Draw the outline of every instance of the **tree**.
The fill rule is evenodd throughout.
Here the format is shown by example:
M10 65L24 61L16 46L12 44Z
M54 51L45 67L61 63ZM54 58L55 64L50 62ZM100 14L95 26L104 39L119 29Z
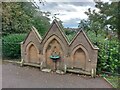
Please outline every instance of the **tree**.
M88 20L83 20L85 19L81 20L78 26L78 28L82 28L84 31L88 32L90 29L90 21Z
M35 4L32 2L3 2L2 5L2 10L3 8L2 15L2 30L3 34L2 37L3 35L2 42L3 46L2 50L3 52L2 56L5 58L11 59L12 58L20 58L21 54L20 56L20 42L23 41L26 35L26 33L28 33L31 29L32 26L34 26L38 29L39 33L43 36L48 29L50 24L49 21L51 20L45 15L44 17L44 12L41 12L39 8L37 8Z
M49 28L50 26L50 22L49 24L50 19L44 16L40 16L42 15L38 12L38 14L36 14L33 18L33 23L32 21L33 26L35 26L38 31L41 35L41 36L45 36L44 35Z
M3 8L2 15L2 31L4 36L4 34L19 33L25 33L29 31L31 27L31 26L35 25L35 27L39 29L41 24L43 24L43 27L45 27L45 29L42 30L45 30L46 29L46 25L48 27L50 23L49 24L49 19L45 16L43 16L43 13L37 8L36 7L33 2L3 2L2 5L2 10ZM39 22L42 20L46 22L47 23ZM36 22L38 22L37 26L36 23ZM39 16L37 15L39 12Z
M109 31L116 32L118 33L118 37L120 40L119 36L120 38L120 28L119 30L118 25L119 21L118 23L119 18L118 20L120 13L120 8L118 4L120 3L116 2L110 2L112 3L107 2L103 3L104 2L94 2L96 3L95 7L100 10L97 12L95 10L91 11L90 7L87 12L84 13L87 14L89 18L90 24L90 29L94 31L96 33L96 37L99 31L101 32L102 31L106 32L106 35L110 34L108 33Z
M120 23L120 2L104 2L106 3L100 2L95 2L95 7L100 11L93 10L92 11L90 7L87 12L84 13L87 15L88 15L88 19L87 22L82 22L84 25L83 24L84 29L86 24L87 25L88 20L89 22L88 26L90 31L94 32L96 36L96 39L93 33L90 32L88 33L92 35L89 37L93 39L92 40L96 41L97 46L100 48L98 55L98 68L97 68L100 72L104 70L105 71L111 72L113 73L119 73L120 64L119 57L120 59L120 54L118 53L120 49L120 42L117 40L120 40L120 28L118 24ZM79 24L83 25L81 23ZM104 39L103 37L104 35ZM111 35L112 34L114 35ZM118 69L118 72L117 71Z

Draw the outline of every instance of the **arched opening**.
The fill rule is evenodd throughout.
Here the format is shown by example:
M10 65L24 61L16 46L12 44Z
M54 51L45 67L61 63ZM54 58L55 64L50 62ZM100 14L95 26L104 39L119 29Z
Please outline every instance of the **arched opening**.
M29 46L28 47L28 59L29 63L39 63L39 60L37 48L32 44Z
M63 50L60 43L59 43L55 38L51 40L48 44L46 48L45 54L46 60L46 64L48 68L55 69L54 64L55 64L50 58L50 56L56 53L56 54L60 56L60 58L57 62L56 65L57 63L57 68L58 70L61 66L61 64L63 57Z
M73 67L83 69L81 70L85 70L86 58L85 52L81 49L83 48L79 48L74 52L73 57Z

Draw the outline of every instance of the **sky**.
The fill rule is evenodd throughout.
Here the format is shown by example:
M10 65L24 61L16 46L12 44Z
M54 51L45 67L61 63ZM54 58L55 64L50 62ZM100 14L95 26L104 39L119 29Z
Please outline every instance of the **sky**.
M52 19L53 14L58 14L58 13L60 14L55 17L59 18L63 23L63 26L66 27L73 28L77 28L78 26L78 22L79 24L80 20L84 19L88 19L88 16L83 12L88 11L88 8L92 8L90 9L92 10L96 9L94 10L99 11L96 7L95 9L95 4L93 0L75 0L73 3L73 0L56 0L58 1L52 0L45 0L45 5L40 4L39 5L38 0L35 0L38 5L42 11L47 11L51 12L52 15L50 17L52 22L53 18ZM106 1L110 1L108 0L103 0Z

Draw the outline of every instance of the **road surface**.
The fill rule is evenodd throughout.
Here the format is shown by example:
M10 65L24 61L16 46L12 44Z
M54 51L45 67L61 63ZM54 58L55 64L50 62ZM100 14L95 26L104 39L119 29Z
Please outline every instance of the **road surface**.
M109 84L102 78L96 77L98 78L85 77L82 75L78 76L77 74L69 74L61 75L54 73L48 73L40 71L38 68L31 67L27 66L21 67L19 65L11 63L3 63L2 68L2 88L112 88L110 84Z

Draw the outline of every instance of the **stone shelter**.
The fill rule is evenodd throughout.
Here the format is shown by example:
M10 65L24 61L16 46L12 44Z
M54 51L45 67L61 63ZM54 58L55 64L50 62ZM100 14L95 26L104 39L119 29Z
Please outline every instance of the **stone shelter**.
M60 70L65 72L67 71L79 73L90 74L92 72L96 73L97 60L98 52L98 47L94 46L89 39L83 30L79 30L79 31L70 43L67 38L59 24L57 20L53 20L51 26L48 31L42 39L41 35L38 32L35 27L32 27L32 29L28 34L24 41L22 42L21 43L21 52L22 64L24 65L28 65L37 66L41 68L41 70L44 69L49 69L53 71Z

